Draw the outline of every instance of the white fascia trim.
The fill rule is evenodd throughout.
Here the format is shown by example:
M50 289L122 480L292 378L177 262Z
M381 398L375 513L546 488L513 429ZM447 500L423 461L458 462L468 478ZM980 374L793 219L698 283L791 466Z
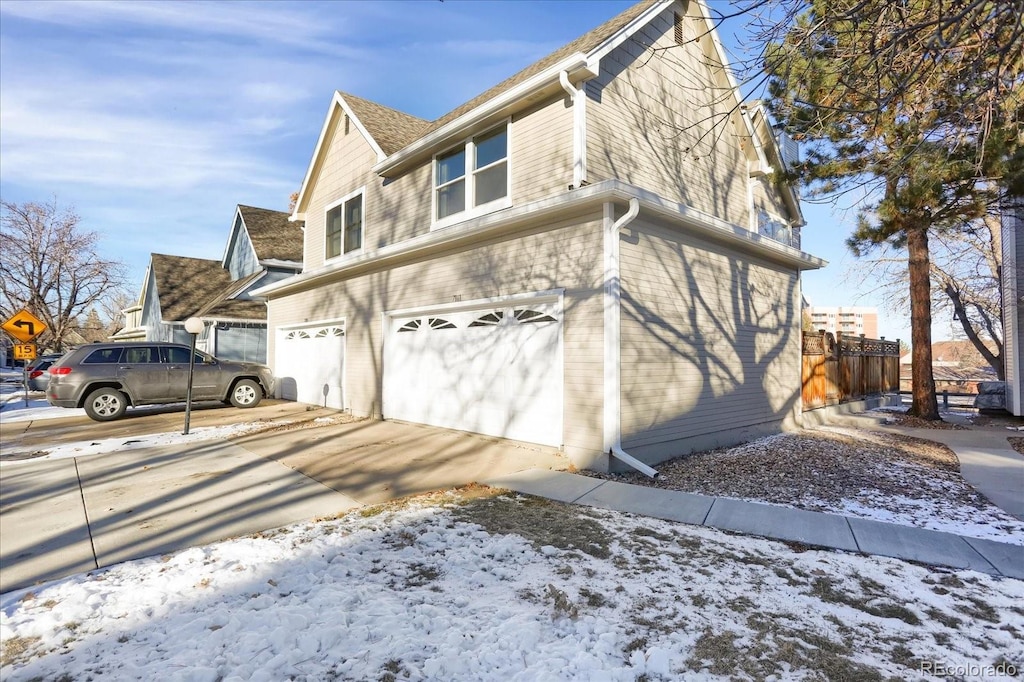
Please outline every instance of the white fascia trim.
M492 306L513 305L519 302L558 302L561 310L561 302L564 295L564 288L555 288L547 290L482 298L464 301L459 301L384 311L384 317L389 318L412 316L436 313L445 313L458 312Z
M674 4L676 0L662 0L656 3L640 14L629 23L588 53L588 61L593 65L593 70L597 71L597 66L602 59L633 36L637 29L645 25L667 8Z
M248 324L255 327L260 326L266 327L267 321L263 319L241 318L236 318L204 315L199 317L207 326L214 326L219 323L231 323ZM165 323L175 327L183 327L186 321L165 321Z
M251 281L248 281L248 277L233 282L234 286L225 293L223 297L225 299L234 299L239 295L245 292L249 287L257 282L265 276L266 272L264 271L260 276Z
M581 71L583 79L595 77L597 73L591 70L586 56L580 53L576 53L518 85L464 114L377 163L371 170L379 175L386 176L391 171L436 147L443 147L466 136L463 131L475 124L501 113L503 109L522 99L528 94L549 84L558 82L560 72L567 71L570 75L578 78Z
M303 265L302 261L295 261L275 259L264 259L259 261L260 265L268 267L275 267L299 270L301 270Z
M667 201L659 196L646 190L636 188L635 191L643 207L662 217L680 222L696 232L716 241L738 246L748 250L752 249L761 255L775 261L790 265L799 270L817 269L827 265L827 261L803 252L791 247L683 204Z
M774 170L768 160L759 137L756 134L753 122L746 107L742 105L740 107L740 115L758 160L758 167L749 174L751 176L772 174Z
M305 174L295 205L295 210L288 220L292 221L305 220L305 211L298 211L303 207L303 203L314 169L327 141L328 131L332 129L338 110L342 111L349 118L371 147L376 155L379 162L387 158L382 149L369 133L344 100L340 92L335 91L319 136Z
M712 240L738 246L767 258L803 270L825 267L826 261L685 205L665 200L654 193L617 180L607 180L580 189L471 219L443 230L430 232L365 253L355 253L354 257L285 279L250 292L257 296L286 293L310 288L358 271L384 267L389 264L507 231L509 226L518 223L535 223L558 213L592 204L596 205L608 201L628 202L633 197L638 197L642 209L648 210L662 218L684 226Z
M336 317L300 323L296 323L284 325L279 325L275 327L275 331L290 331L315 327L332 326L339 326L345 329L346 317Z
M782 159L781 151L778 146L776 138L770 125L765 105L760 100L743 109L744 121L752 128L758 124L754 119L754 113L758 116L759 124L765 128L770 145L777 159ZM803 214L798 195L788 181L785 188L788 194L792 208L796 214L792 224L801 227L807 224ZM760 159L764 157L764 149L760 139L751 132L753 143ZM762 164L768 164L767 160L763 159Z

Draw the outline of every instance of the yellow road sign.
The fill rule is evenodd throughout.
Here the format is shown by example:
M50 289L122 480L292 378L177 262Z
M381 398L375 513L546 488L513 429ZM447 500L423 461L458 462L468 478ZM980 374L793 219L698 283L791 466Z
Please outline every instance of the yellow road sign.
M21 360L34 360L37 356L37 349L36 344L30 343L26 344L15 344L13 347L13 353L14 359Z
M24 308L6 321L0 327L6 332L19 341L27 343L43 332L47 328L45 324Z

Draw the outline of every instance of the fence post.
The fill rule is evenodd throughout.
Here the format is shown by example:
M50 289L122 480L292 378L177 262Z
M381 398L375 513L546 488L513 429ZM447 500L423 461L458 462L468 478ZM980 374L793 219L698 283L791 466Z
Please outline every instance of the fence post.
M948 390L944 390L943 393L943 407L947 409L949 408L949 397Z

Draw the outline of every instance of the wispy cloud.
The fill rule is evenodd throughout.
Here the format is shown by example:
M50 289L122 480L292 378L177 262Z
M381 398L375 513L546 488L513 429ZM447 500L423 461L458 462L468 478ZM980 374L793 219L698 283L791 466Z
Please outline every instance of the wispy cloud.
M57 198L73 204L94 229L101 228L114 255L127 261L140 281L150 251L220 258L236 202L282 210L302 179L333 91L340 88L425 117L437 117L609 16L628 3L412 2L228 2L42 1L1 0L0 13L0 154L3 159L0 190L5 200L21 201ZM588 12L597 18L577 21Z

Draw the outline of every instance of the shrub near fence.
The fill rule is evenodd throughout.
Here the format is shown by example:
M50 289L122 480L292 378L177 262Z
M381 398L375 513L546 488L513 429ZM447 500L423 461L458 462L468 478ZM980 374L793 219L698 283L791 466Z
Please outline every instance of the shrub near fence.
M802 355L802 401L805 410L856 400L868 396L899 391L899 342L847 335L838 332L834 338L830 332L803 332Z

